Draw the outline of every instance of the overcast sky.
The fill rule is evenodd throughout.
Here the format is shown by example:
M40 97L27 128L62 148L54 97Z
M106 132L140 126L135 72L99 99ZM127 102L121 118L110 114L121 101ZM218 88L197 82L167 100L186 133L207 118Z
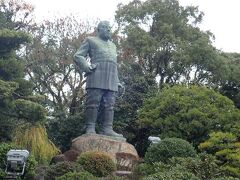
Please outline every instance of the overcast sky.
M202 23L200 27L203 30L209 30L215 35L216 39L214 44L217 48L226 52L236 52L240 53L240 25L239 21L240 15L240 0L179 0L180 4L184 6L189 5L199 6L199 10L203 11L205 15ZM25 0L26 2L30 2L35 8L35 14L37 21L45 20L50 19L55 16L64 16L70 14L78 14L82 19L105 20L114 21L114 13L117 8L117 4L121 3L125 4L131 1L129 0Z

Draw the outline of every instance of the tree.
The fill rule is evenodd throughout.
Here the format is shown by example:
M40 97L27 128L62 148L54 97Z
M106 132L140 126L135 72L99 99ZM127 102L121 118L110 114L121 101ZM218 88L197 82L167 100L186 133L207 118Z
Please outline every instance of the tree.
M0 5L0 19L1 29L5 29L20 30L24 29L29 25L32 20L32 13L34 9L32 5L27 3L22 0L1 0Z
M240 54L238 53L222 53L222 56L225 58L222 64L223 68L220 69L221 73L219 73L215 79L216 79L220 82L218 83L220 86L220 91L221 93L229 98L234 101L235 105L239 108L240 108L240 71L239 73L240 65Z
M239 125L240 115L240 111L236 108L231 100L212 90L205 87L191 86L174 86L170 88L164 88L162 92L157 93L154 97L147 99L140 110L138 117L140 126L148 129L151 134L163 137L176 137L184 139L192 143L196 146L201 142L207 139L209 133L213 131L228 131L232 128Z
M82 73L76 70L73 64L73 56L79 47L80 44L88 34L91 28L90 24L77 21L77 18L73 16L55 19L53 22L46 21L39 25L33 26L30 30L31 34L33 34L33 44L27 47L25 52L26 60L26 69L27 75L34 84L34 90L38 93L46 97L46 106L53 112L63 112L73 114L82 111L79 108L82 103L84 94L83 87L85 79Z
M199 145L199 149L208 153L215 155L219 161L219 163L222 167L221 168L228 173L236 177L240 177L240 167L239 169L240 163L239 157L240 155L240 144L237 135L234 134L229 132L224 132L226 133L220 132L214 132L210 134L208 139L204 142Z
M15 52L23 45L31 41L31 37L26 33L20 30L27 26L25 19L27 19L28 15L32 10L31 6L29 6L21 1L8 0L10 1L1 1L0 8L0 76L0 82L1 86L0 95L0 121L1 125L0 130L0 140L11 140L11 132L21 120L31 121L44 120L44 108L38 103L40 99L32 94L32 87L30 82L24 79L23 65L22 60ZM25 109L23 108L31 106L31 114L29 113L30 109ZM41 113L41 119L37 119L31 116L39 117Z
M31 6L29 6L21 1L18 2L13 0L2 1L0 7L0 81L0 121L1 125L0 130L0 140L7 141L12 140L12 135L18 147L25 148L32 151L37 157L44 154L41 150L45 146L45 155L54 155L58 150L53 144L49 143L47 135L42 124L46 118L46 111L41 104L41 97L33 94L32 84L28 81L24 79L23 59L18 56L16 50L20 50L21 46L31 42L31 37L25 32L20 29L28 26L24 20L32 10ZM22 19L18 16L18 12L25 17ZM19 17L21 21L14 19ZM38 144L44 145L41 147L37 146ZM12 133L13 129L15 133Z
M54 118L50 120L48 120L47 127L47 131L50 138L59 148L62 152L64 152L70 149L72 140L77 137L83 134L84 134L85 131L84 126L85 125L83 117L83 112L68 116L63 112L62 114L58 113L59 114L55 114Z
M136 61L142 66L146 73L159 78L159 85L161 89L164 83L171 84L175 84L180 82L191 83L197 83L206 84L213 71L220 63L218 60L218 53L215 48L211 45L211 40L215 37L209 32L204 32L199 29L197 25L201 22L203 15L197 8L192 6L184 7L179 4L177 0L167 0L163 1L155 0L148 0L143 2L138 0L134 0L126 5L119 4L116 14L116 20L119 26L119 30L123 30L122 32L126 38L123 38L122 44L123 48L123 54L128 54L128 57L135 57Z
M123 96L117 98L115 109L114 121L114 125L118 132L121 132L127 139L131 144L135 145L139 153L141 154L143 144L139 142L144 142L146 146L149 144L143 141L144 129L139 129L137 123L137 113L139 109L142 105L145 98L150 97L156 89L157 86L154 78L144 73L140 65L139 64L130 62L131 63L123 62L125 63L120 65L119 70L120 78L125 87L125 92Z

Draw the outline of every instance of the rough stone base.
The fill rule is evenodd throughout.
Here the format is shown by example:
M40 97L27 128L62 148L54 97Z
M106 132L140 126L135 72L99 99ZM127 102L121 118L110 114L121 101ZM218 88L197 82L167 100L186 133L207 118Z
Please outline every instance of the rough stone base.
M139 157L136 150L133 145L132 145L128 143L123 139L114 139L111 137L103 135L95 134L85 134L74 139L72 142L71 150L73 150L78 151L80 155L82 152L91 151L99 151L104 152L110 155L110 156L114 161L116 163L119 170L131 170L134 164L138 161Z

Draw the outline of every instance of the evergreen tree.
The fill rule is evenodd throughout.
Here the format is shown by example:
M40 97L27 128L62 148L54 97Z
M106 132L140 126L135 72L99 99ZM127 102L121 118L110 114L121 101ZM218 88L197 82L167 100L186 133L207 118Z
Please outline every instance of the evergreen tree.
M221 131L226 132L233 131L237 131L240 123L240 111L236 108L231 100L219 93L205 87L191 86L174 86L170 88L164 88L162 92L158 93L153 97L146 100L138 115L139 119L139 123L141 127L147 128L151 135L161 136L162 138L169 137L178 137L187 140L196 146L208 138L207 137L212 131Z
M0 80L0 125L1 123L0 132L0 141L7 141L12 140L18 146L22 148L27 149L35 156L40 163L47 163L59 150L49 141L43 124L46 118L46 110L40 103L42 102L42 98L33 94L33 87L31 83L24 78L24 68L23 59L18 56L22 46L31 42L31 38L27 33L22 30L28 26L25 20L32 10L31 6L21 1L10 0L6 1L2 1L0 5ZM23 14L23 18L19 17L17 13ZM15 133L12 133L13 129Z
M16 122L15 121L19 118L19 114L17 114L15 104L16 100L29 95L31 85L23 79L24 74L23 71L23 65L19 59L16 54L16 50L20 48L20 46L31 41L31 39L29 35L23 32L15 29L19 29L18 23L12 21L14 9L13 6L14 6L13 1L1 1L0 8L0 85L0 121L0 140L9 140L11 139L10 135Z
M185 7L181 6L177 0L149 0L145 1L133 0L129 4L125 5L120 4L116 13L116 20L119 26L119 30L125 35L121 43L124 53L128 59L134 57L136 62L138 62L147 73L154 77L158 77L159 81L159 87L162 88L166 82L166 84L189 83L206 84L211 76L213 71L219 66L218 53L212 45L211 40L215 37L209 32L201 31L198 26L201 22L204 14L196 7L190 6Z
M45 119L45 109L38 103L39 97L33 95L32 88L32 84L28 81L24 79L24 68L22 60L18 55L17 52L21 47L27 43L31 42L31 37L26 33L22 29L27 26L26 22L24 20L32 10L31 6L26 5L25 3L11 0L7 1L1 1L0 8L0 85L0 131L0 140L11 140L11 132L17 124L24 120L30 123L41 121ZM14 19L20 11L24 18L18 17L19 21Z

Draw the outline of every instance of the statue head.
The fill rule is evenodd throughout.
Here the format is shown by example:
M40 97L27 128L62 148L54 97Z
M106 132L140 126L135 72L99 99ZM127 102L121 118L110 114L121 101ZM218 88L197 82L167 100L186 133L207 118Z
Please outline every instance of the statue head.
M110 23L107 21L100 21L97 27L98 35L101 39L106 41L110 39L111 38L111 34L110 30L111 32Z

